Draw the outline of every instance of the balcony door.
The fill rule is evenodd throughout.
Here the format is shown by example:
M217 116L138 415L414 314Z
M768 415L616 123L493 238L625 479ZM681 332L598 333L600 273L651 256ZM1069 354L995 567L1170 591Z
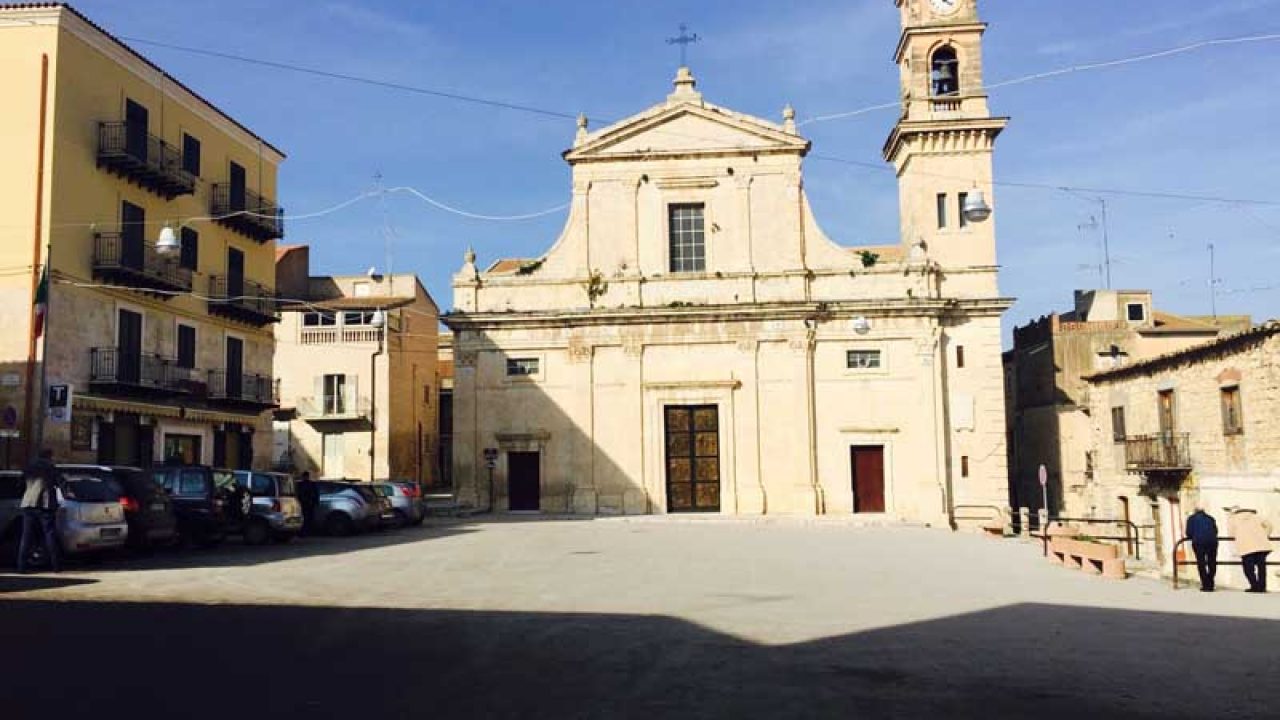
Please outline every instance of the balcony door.
M142 314L119 308L117 322L117 361L116 376L118 382L135 385L139 384L141 380L142 355L141 351L142 333Z
M228 248L227 263L227 276L226 289L228 298L236 298L244 295L244 271L245 261L243 251L236 248Z
M125 149L127 154L145 163L148 159L148 138L149 114L147 108L132 100L126 99L125 114Z
M145 210L140 207L126 201L121 204L121 244L119 261L121 266L142 271L144 264L145 222Z
M348 395L347 391L348 381L346 374L325 374L322 379L322 410L324 415L344 415L349 411L347 400Z
M244 167L234 162L230 162L229 168L229 210L233 212L246 210L246 175Z
M240 338L226 337L226 363L225 367L226 375L226 393L228 397L236 398L241 397L243 389L243 342Z
M1174 389L1160 391L1158 395L1158 406L1160 433L1167 438L1176 432L1176 401Z

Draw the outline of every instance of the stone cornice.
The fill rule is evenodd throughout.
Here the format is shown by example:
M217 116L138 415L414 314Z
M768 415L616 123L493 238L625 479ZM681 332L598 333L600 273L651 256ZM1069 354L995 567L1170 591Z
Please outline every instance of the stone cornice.
M1009 117L992 117L988 118L955 119L920 121L900 121L891 132L882 149L882 154L886 161L894 162L903 144L907 138L918 135L976 132L990 133L991 142L1005 129L1009 121Z
M896 65L901 63L908 44L911 38L918 35L934 35L976 31L980 34L985 32L988 26L985 22L951 22L909 27L904 29L894 53L893 60Z

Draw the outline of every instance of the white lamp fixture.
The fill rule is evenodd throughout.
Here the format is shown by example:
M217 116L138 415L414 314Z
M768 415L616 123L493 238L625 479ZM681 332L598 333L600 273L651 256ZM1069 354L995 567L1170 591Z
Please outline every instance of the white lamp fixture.
M865 334L870 331L871 325L868 319L863 316L859 316L852 319L852 326L855 332L859 334Z
M161 230L155 245L157 252L162 255L167 256L173 255L181 251L181 243L174 229L167 223Z
M385 313L380 309L374 312L369 323L372 327L380 329L384 327L385 323Z
M980 190L976 188L967 194L964 205L963 210L965 217L970 221L979 223L988 219L992 215L992 210L985 200L984 193Z

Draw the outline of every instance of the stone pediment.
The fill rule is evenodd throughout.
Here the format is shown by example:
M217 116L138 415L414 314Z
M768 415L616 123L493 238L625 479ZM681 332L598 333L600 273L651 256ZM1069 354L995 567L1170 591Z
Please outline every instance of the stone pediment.
M581 132L573 148L563 155L570 163L647 157L774 153L806 154L811 144L795 133L793 123L788 121L787 127L706 103L692 87L692 76L684 80L677 78L677 89L666 102L590 134Z

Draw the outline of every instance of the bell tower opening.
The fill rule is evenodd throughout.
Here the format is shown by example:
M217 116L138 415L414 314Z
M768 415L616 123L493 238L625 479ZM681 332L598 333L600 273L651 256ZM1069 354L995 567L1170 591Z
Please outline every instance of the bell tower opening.
M959 63L955 49L949 45L943 45L934 51L930 64L932 93L932 97L958 96L960 87L959 76Z

